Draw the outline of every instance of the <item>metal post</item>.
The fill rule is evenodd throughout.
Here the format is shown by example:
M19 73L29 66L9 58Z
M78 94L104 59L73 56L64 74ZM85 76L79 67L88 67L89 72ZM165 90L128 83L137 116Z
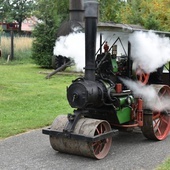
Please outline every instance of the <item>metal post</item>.
M128 77L131 78L132 72L132 66L131 53L131 44L128 40L128 67L127 65L128 69Z
M102 54L102 33L100 33L100 54Z
M170 61L169 63L168 73L169 75L169 82L168 82L170 86Z
M14 33L12 28L11 31L11 50L10 59L13 60L14 58Z
M0 58L2 54L1 47L1 31L0 33Z

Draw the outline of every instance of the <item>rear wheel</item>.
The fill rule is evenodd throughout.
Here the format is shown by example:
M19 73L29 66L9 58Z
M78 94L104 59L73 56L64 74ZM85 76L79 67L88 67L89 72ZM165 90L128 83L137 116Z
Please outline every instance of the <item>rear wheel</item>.
M144 124L142 128L141 129L143 133L144 136L149 139L156 140L164 140L168 135L170 131L170 111L168 110L158 111L147 110L144 114ZM160 86L158 85L156 89L161 100L161 97L170 96L170 88L167 86Z
M143 84L147 84L150 76L150 74L146 73L145 73L141 68L139 72L137 69L136 74L137 80Z

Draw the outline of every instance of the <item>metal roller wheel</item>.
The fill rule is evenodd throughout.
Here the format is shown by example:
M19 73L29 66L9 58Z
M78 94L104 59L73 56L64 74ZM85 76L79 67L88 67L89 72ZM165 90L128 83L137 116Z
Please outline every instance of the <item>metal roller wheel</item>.
M110 149L112 142L112 137L95 142L89 142L82 140L77 140L70 138L63 137L59 136L59 137L50 136L50 142L53 149L57 151L67 153L89 157L100 159L104 158L108 153ZM92 137L96 135L98 135L111 130L110 124L107 121L103 120L94 119L86 118L81 118L77 123L73 133L76 134L80 134L86 136ZM54 121L51 127L52 131L53 130L63 131L64 128L67 123L67 116L65 115L59 115Z
M170 111L168 110L161 111L157 111L147 110L149 111L145 111L144 116L144 124L142 128L141 129L143 133L144 136L149 139L154 140L164 140L168 135L170 131ZM161 85L155 85L155 88L158 93L161 99L161 97L170 96L170 90L169 86Z

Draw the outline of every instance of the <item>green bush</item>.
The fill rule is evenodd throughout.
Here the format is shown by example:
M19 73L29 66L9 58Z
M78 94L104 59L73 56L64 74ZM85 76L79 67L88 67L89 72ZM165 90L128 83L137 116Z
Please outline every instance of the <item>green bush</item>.
M38 25L37 26L35 30L34 29L33 35L35 38L33 42L32 54L32 58L35 62L37 64L41 66L41 67L50 68L52 67L52 62L53 48L55 44L56 36L55 37L56 30L53 24L52 23L44 24L46 23L42 23Z

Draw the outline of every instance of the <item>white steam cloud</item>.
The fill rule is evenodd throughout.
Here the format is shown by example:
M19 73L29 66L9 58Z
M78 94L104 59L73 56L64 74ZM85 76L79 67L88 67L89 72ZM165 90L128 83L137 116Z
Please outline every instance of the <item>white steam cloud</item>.
M85 63L85 33L79 32L73 32L66 36L60 36L56 41L55 46L53 52L54 55L60 55L64 56L69 57L74 60L76 68L76 71L84 71ZM96 48L96 50L98 50L100 46L99 39L99 35L97 35ZM111 35L113 36L112 33Z
M135 97L137 97L142 98L146 107L146 108L157 111L170 110L170 96L168 96L168 93L163 96L158 96L158 94L153 86L154 85L145 85L139 82L135 82L131 80L123 79L121 79L126 86L131 90L132 90Z
M135 66L140 68L147 73L151 73L155 71L158 68L170 61L170 39L165 37L163 38L156 34L151 31L147 32L136 32L131 35L130 34L129 41L130 41L132 46L131 51L131 56ZM125 79L121 79L126 86L131 90L132 90L135 97L138 97L142 98L146 107L152 110L162 111L165 110L170 110L170 97L168 92L163 96L158 96L158 91L157 93L153 85L145 85L139 82L137 82L130 80Z
M170 39L165 37L163 38L156 34L151 31L147 32L136 32L131 35L130 34L129 41L131 42L132 46L131 50L132 52L132 59L136 64L138 66L142 69L147 73L149 73L153 72L158 68L162 66L168 62L169 60L170 62Z
M53 53L55 54L53 55L60 55L72 58L74 61L76 65L77 71L83 71L83 69L85 66L85 34L83 33L72 33L66 36L60 36L56 41L56 42Z

